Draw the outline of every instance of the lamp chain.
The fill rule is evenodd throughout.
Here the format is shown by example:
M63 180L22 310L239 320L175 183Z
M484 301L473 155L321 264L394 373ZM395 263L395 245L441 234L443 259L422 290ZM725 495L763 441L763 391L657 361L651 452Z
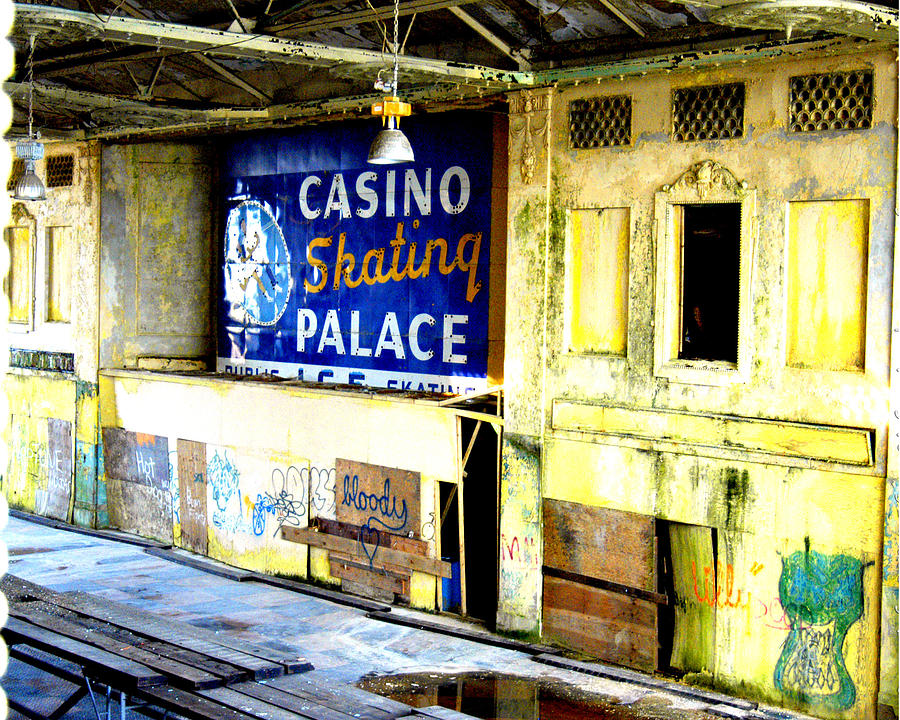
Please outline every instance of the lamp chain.
M33 124L33 87L34 83L33 76L33 60L35 40L34 35L30 35L30 45L29 54L27 60L27 72L29 92L28 95L28 134L29 140L33 138L33 134L32 130Z
M393 79L392 87L394 96L399 96L397 88L398 82L398 64L399 42L399 0L394 0L393 22L394 22L394 37L393 44L394 56Z

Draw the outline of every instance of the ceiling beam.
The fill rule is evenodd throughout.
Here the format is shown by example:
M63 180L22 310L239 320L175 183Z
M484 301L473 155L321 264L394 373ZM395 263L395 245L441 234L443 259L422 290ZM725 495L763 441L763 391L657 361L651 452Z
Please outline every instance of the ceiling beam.
M647 33L642 27L628 16L611 0L597 0L605 9L641 37L645 37Z
M459 7L452 6L447 8L451 13L484 38L494 47L517 63L520 70L529 70L530 64L523 53L514 49L466 11Z
M236 8L231 0L224 0L233 14L236 21L242 32L247 33L248 29L243 18L239 14Z
M231 71L219 63L202 53L197 53L195 56L198 60L230 83L243 90L264 103L272 103L272 98Z
M46 32L47 26L57 26L63 32L68 29L104 40L212 55L247 58L308 66L345 64L381 67L385 64L385 55L378 51L339 47L305 41L245 34L134 18L111 17L105 20L90 13L18 3L15 7L17 25L26 33L33 29ZM520 71L508 71L479 65L450 62L404 55L399 58L400 67L405 70L431 75L435 78L481 86L494 86L530 84L530 76ZM458 2L462 0L420 0L424 2Z
M361 10L325 15L321 17L293 22L288 22L267 26L267 31L277 35L289 30L296 32L310 33L335 27L342 27L392 18L394 9L393 4ZM398 16L405 16L434 11L471 3L476 0L409 0L399 4Z

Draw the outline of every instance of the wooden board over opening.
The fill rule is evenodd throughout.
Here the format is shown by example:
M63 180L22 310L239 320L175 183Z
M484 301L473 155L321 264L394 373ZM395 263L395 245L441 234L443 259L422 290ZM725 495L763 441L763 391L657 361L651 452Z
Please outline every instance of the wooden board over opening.
M361 526L365 525L376 530L400 535L418 537L420 532L421 484L421 474L417 472L368 464L339 458L336 462L336 514L339 521Z

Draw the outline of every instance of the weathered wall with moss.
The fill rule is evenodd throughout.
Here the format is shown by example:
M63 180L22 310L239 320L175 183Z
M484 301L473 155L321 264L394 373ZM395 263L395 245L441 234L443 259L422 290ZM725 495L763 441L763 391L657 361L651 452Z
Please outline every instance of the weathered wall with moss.
M72 155L72 183L47 188L47 200L14 204L11 225L29 228L31 245L31 274L30 305L25 323L10 323L7 334L14 366L3 379L11 414L6 436L10 453L3 487L11 506L91 526L96 525L98 508L102 516L104 502L96 484L98 336L97 290L99 253L98 211L99 149L94 143L45 143L45 159L37 163L37 174L47 181L47 160ZM52 266L57 273L55 288L66 287L72 302L68 319L59 317L49 295L49 276ZM61 276L60 265L52 265L51 236L60 230L67 233L71 264Z
M719 562L733 580L729 597L717 598L714 657L708 670L719 687L824 717L873 718L878 695L889 405L889 367L897 145L897 78L895 54L848 52L842 55L761 60L699 72L684 71L598 80L542 93L518 95L511 99L506 391L508 432L529 436L540 460L527 466L533 478L526 492L502 498L505 533L535 533L542 497L624 510L717 530ZM659 371L658 254L669 220L656 216L655 195L704 160L711 160L755 194L745 323L740 341L746 368L727 382L698 381ZM864 200L863 256L865 297L848 298L864 307L864 364L851 370L811 369L789 361L790 273L789 243L791 203ZM629 216L627 338L624 354L578 349L571 335L571 245L573 211L625 208ZM873 69L875 110L871 129L801 133L788 132L788 80L795 75ZM745 83L744 133L733 140L677 142L672 139L670 99L675 88L735 82ZM568 111L572 100L615 95L631 96L631 143L625 146L580 150L570 146ZM508 628L537 627L540 616L540 535L531 538L538 555L528 568L501 550L501 599L522 586L528 591L500 608L499 622ZM790 671L798 656L812 657L803 628L837 622L832 655L819 654L811 674L832 674L818 684ZM827 349L849 342L825 324L815 341ZM860 613L844 618L821 597L845 597ZM835 438L826 451L816 447L823 436ZM616 289L599 285L593 291L611 297Z
M214 165L209 148L202 144L155 143L105 146L102 155L102 271L100 279L101 367L149 367L163 359L207 360L212 354L212 300L216 291L213 279Z

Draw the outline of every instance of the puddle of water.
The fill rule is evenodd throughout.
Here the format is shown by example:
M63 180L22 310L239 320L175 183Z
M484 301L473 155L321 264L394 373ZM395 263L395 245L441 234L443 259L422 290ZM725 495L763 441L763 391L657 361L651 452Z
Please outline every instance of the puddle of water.
M616 698L593 695L570 685L551 680L526 678L495 673L433 674L426 673L380 677L365 677L357 684L360 688L419 708L438 705L485 720L627 720L680 718L684 716L665 706L651 707L644 703L639 707L620 706Z

